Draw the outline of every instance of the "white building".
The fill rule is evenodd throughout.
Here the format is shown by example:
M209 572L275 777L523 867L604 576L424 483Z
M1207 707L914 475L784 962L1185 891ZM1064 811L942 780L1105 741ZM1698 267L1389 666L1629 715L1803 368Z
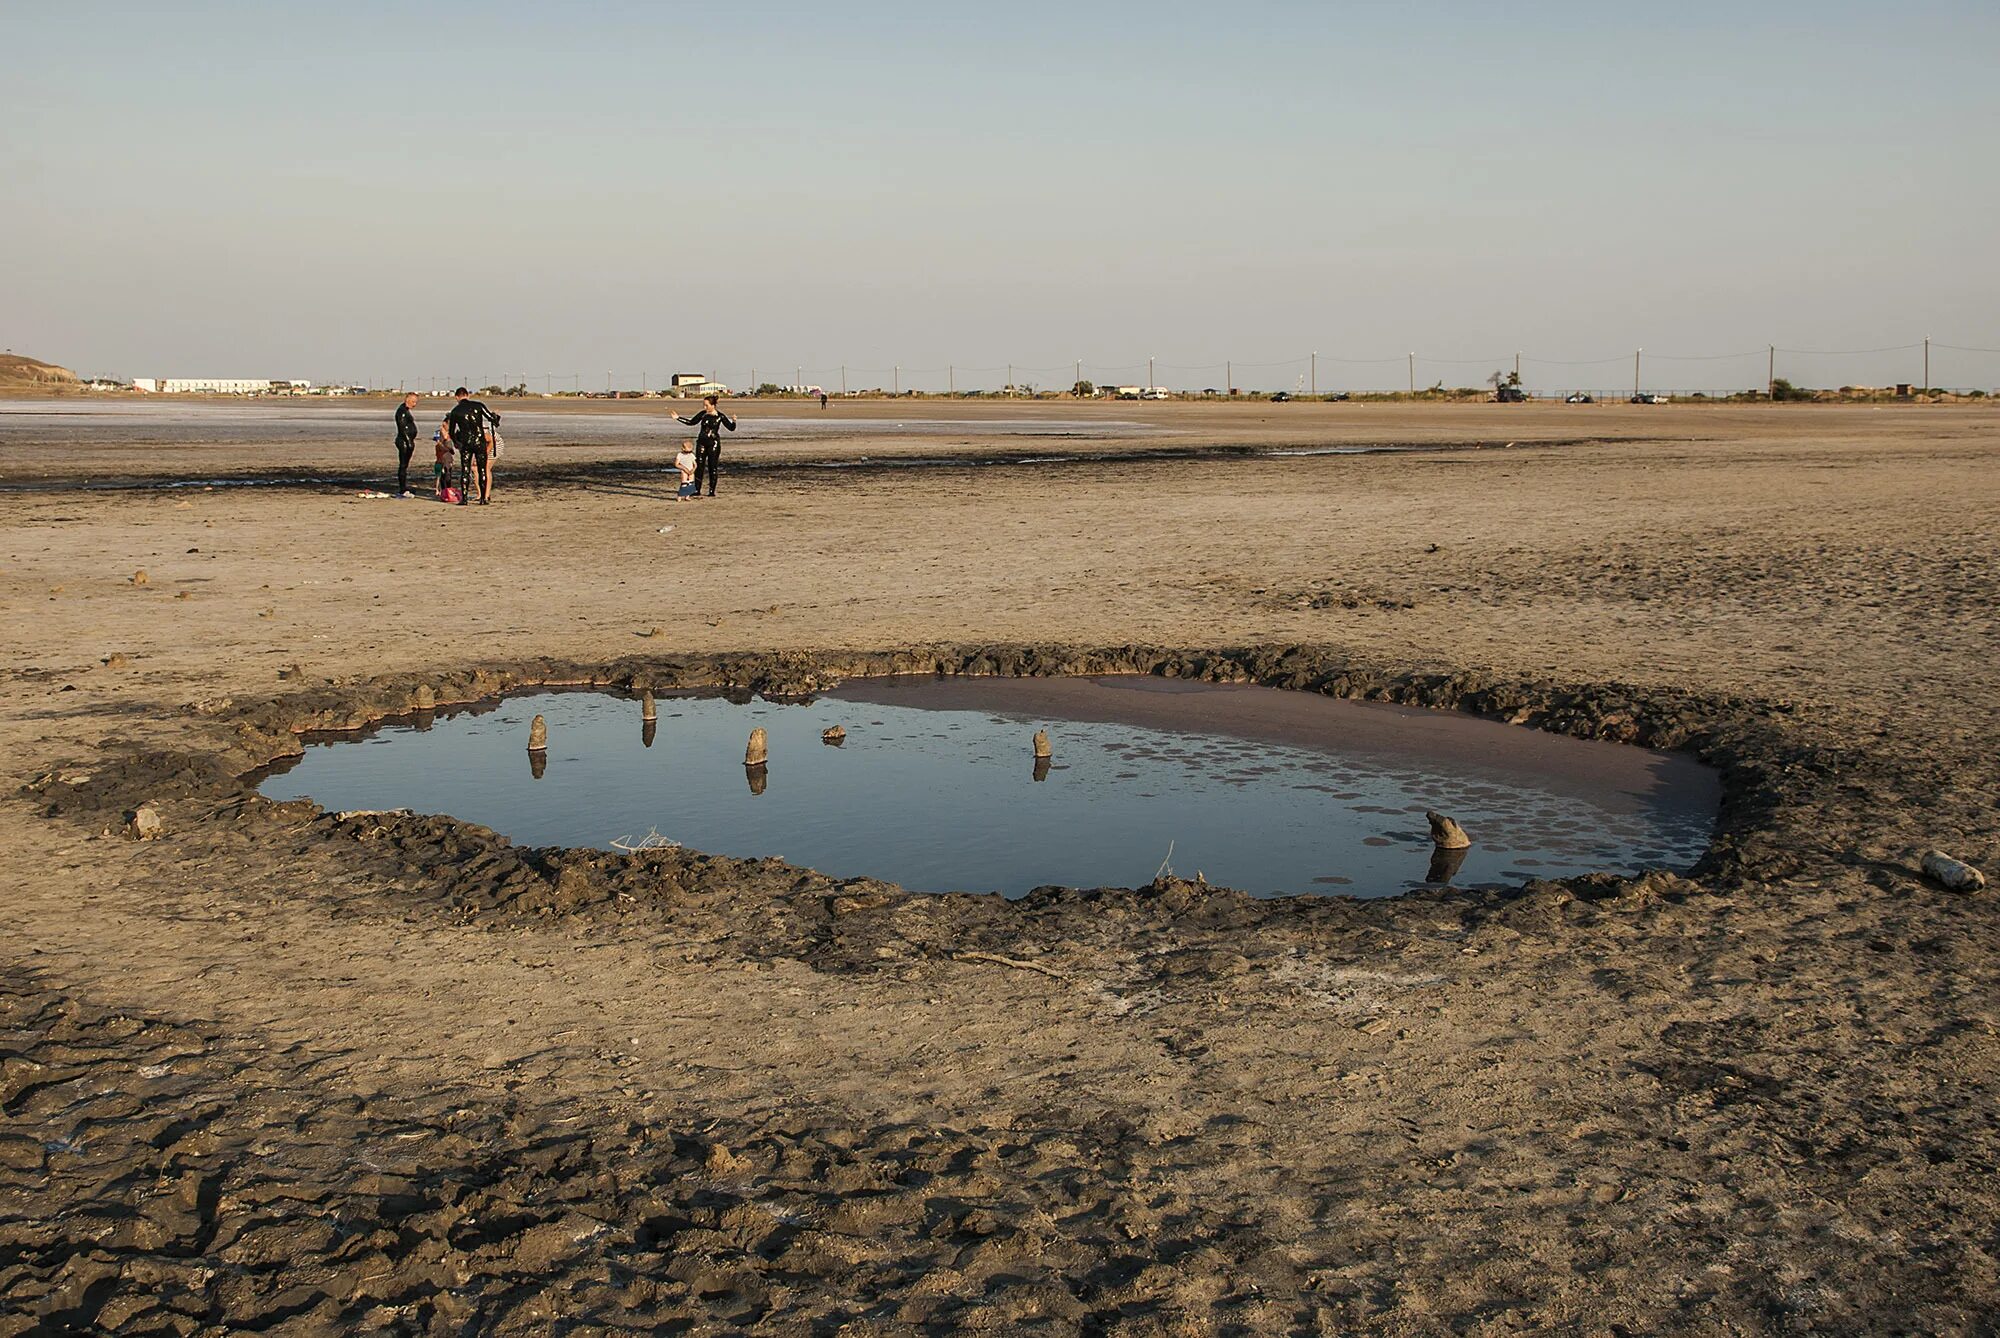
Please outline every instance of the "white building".
M145 378L135 378L132 384L135 391L146 393L157 393L159 389L159 383L157 378L143 377Z
M167 378L160 381L160 389L165 393L248 394L269 392L272 383L266 379L194 378Z

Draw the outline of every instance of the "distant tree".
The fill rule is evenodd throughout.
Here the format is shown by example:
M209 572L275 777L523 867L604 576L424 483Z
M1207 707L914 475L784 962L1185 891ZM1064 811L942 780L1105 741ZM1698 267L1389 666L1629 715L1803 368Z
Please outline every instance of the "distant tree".
M1774 378L1770 386L1770 396L1773 401L1803 401L1812 399L1813 393L1808 389L1797 387L1786 378Z
M521 382L501 392L504 396L513 397L525 397L528 393L526 382Z
M1087 380L1078 380L1072 388L1071 393L1078 398L1093 397L1096 393L1096 388L1093 383Z
M503 388L496 383L480 387L478 393L482 395L490 395L497 396L504 393Z
M776 395L784 393L784 389L775 383L765 382L759 384L753 393L759 396Z

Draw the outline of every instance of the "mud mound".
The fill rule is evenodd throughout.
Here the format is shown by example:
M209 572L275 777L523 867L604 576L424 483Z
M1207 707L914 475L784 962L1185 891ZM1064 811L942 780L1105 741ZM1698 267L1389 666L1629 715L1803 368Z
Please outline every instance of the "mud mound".
M75 384L79 378L69 369L12 353L0 354L0 388L49 387Z

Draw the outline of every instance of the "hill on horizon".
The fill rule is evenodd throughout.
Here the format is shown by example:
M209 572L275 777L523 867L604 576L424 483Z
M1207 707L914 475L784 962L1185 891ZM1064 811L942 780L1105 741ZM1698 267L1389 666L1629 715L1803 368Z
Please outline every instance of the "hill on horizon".
M78 380L75 373L66 368L12 353L0 353L0 386L45 386L74 383Z

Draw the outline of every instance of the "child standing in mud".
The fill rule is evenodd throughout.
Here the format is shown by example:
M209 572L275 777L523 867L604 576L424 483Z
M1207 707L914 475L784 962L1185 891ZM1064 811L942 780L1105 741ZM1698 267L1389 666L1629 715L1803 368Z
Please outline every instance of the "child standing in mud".
M679 486L677 492L677 502L691 500L694 492L697 461L693 440L684 440L679 451L674 460L674 464L679 473Z

